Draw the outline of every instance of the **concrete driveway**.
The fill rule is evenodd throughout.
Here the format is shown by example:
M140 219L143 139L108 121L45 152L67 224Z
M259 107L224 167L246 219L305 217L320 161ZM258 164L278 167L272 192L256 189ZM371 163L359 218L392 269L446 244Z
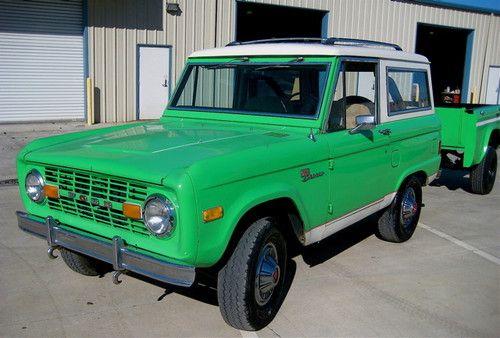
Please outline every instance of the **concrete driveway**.
M473 195L467 191L465 173L445 172L438 185L425 187L421 223L411 240L400 245L382 242L373 235L373 220L365 220L316 245L307 248L294 258L290 268L288 294L275 320L267 328L255 333L241 332L226 325L220 316L214 288L202 285L187 289L174 288L133 276L123 276L121 285L112 285L110 273L100 278L81 276L67 268L62 259L48 260L46 242L18 231L15 210L22 210L17 186L10 180L0 186L0 336L67 337L109 336L116 337L139 336L260 336L393 336L474 336L495 337L500 335L500 180L498 175L494 191L488 196ZM3 163L8 158L13 158L17 147L0 152L2 165L13 173L12 164ZM0 143L4 142L0 133Z

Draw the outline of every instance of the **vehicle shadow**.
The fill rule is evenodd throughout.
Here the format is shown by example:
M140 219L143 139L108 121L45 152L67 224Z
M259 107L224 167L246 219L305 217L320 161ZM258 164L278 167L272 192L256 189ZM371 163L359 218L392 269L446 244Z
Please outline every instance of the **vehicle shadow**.
M188 297L207 304L217 306L218 304L216 286L216 279L208 275L198 276L194 284L189 287L185 287L172 285L137 274L131 272L127 272L128 276L135 278L163 289L163 293L159 295L156 301L161 301L168 297L168 295L175 293Z
M444 186L449 190L454 191L460 189L464 190L465 192L472 193L470 179L469 175L469 171L465 170L452 170L444 168L442 169L440 177L432 182L430 185L431 186L439 187Z
M376 233L377 220L376 216L370 216L338 232L318 243L305 247L303 247L300 253L305 263L312 267L323 263L327 261L353 246L357 244Z
M162 288L164 291L157 299L157 301L162 301L169 295L173 293L179 294L192 299L214 306L218 306L217 291L217 277L214 272L200 271L197 276L194 284L190 287L184 287L172 285L137 274L129 272L126 274L132 277ZM278 303L278 308L280 308L291 286L296 273L297 265L292 259L288 259L286 271L283 291Z
M324 263L332 258L376 233L376 229L377 219L375 215L367 218L356 223L320 242L306 247L290 247L289 252L290 256L287 265L283 292L279 302L279 307L281 306L293 282L297 269L297 265L293 258L301 256L305 263L312 267ZM216 272L208 270L199 270L194 284L190 287L175 286L140 275L131 272L127 272L128 276L135 278L159 287L163 289L163 293L158 296L157 301L162 301L173 293L179 294L204 303L209 305L218 306L217 292L217 277Z

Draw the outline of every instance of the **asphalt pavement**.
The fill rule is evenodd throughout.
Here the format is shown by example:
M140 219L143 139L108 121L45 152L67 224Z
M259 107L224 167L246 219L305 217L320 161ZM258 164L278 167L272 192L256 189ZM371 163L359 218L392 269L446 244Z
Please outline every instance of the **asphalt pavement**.
M120 285L113 285L110 273L100 277L86 277L69 270L61 259L51 260L46 255L47 243L17 229L15 210L23 210L16 183L13 160L18 149L29 140L41 136L88 128L82 123L14 126L0 126L0 321L0 337L126 337L181 336L226 337L314 336L453 337L500 337L500 175L492 193L483 197L468 192L468 178L465 172L444 171L439 181L424 189L424 203L420 223L412 239L402 245L384 242L375 237L373 220L368 219L338 233L321 243L305 248L291 262L288 277L288 294L275 320L263 330L253 333L238 331L228 326L221 317L217 305L216 291L211 286L197 285L188 289L176 288L135 276L124 275Z

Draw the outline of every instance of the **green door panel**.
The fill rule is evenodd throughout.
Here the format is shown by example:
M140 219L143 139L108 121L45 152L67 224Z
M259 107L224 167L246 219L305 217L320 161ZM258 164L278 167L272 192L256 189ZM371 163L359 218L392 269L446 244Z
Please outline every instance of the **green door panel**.
M389 139L387 135L382 135L379 131L383 126L379 124L375 129L352 134L345 130L323 135L328 141L330 146L330 157L333 162L333 169L330 180L331 189L332 211L331 219L337 218L381 198L390 192L391 182L382 174L390 169L391 161L388 153Z

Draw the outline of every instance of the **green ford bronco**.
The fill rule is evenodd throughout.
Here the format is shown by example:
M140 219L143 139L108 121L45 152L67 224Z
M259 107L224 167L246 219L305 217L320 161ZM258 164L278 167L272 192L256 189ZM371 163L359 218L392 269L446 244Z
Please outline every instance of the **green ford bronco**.
M386 241L401 242L410 239L416 227L422 206L422 186L434 179L440 164L440 121L434 112L428 60L423 56L404 52L396 45L368 41L330 38L318 40L281 40L231 44L227 47L196 52L191 55L168 106L159 121L136 123L36 140L21 150L17 159L20 193L27 212L17 212L21 230L47 240L49 257L54 258L56 248L70 268L84 275L98 275L105 265L114 267L113 282L119 283L119 274L128 271L171 284L189 287L202 272L211 271L217 279L217 295L222 316L227 323L239 329L254 330L262 328L274 318L284 297L284 283L291 247L315 243L372 214L378 214L378 236Z

